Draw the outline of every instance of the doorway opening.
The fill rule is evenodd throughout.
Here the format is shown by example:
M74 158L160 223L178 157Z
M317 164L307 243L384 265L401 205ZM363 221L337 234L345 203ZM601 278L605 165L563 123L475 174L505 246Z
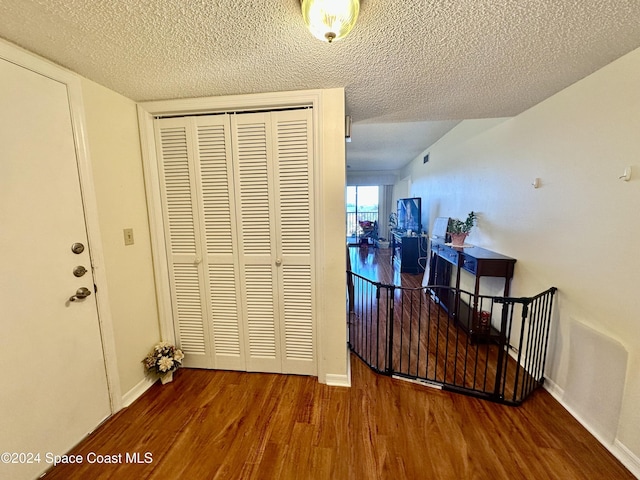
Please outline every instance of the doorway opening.
M363 225L372 224L379 221L379 186L347 186L346 193L346 232L347 244L354 245L360 243L361 238L367 234L363 228Z

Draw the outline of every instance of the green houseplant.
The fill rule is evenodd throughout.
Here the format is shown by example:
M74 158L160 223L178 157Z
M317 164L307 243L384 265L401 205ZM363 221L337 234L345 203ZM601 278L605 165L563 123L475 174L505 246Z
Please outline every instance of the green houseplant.
M450 218L447 231L451 237L451 242L453 246L463 246L466 238L477 221L477 214L472 210L464 221L454 218Z

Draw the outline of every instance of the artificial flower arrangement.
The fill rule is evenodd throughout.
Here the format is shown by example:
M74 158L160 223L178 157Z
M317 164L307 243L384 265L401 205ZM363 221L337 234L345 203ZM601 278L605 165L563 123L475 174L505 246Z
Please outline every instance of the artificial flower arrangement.
M146 372L153 373L163 376L178 369L182 364L182 360L184 359L184 355L182 351L174 346L166 342L162 342L155 345L153 349L143 360L143 362Z

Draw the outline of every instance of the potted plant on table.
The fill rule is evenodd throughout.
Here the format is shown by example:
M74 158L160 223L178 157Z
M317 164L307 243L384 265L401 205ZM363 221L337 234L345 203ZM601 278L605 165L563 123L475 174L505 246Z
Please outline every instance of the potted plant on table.
M173 372L181 366L184 355L182 351L174 346L166 342L160 342L154 346L153 350L142 360L146 373L158 375L160 377L162 384L170 383L173 379Z
M477 215L475 212L471 211L468 215L465 221L453 218L449 219L447 233L450 234L452 246L457 247L462 247L466 239L472 228L476 223L477 219Z

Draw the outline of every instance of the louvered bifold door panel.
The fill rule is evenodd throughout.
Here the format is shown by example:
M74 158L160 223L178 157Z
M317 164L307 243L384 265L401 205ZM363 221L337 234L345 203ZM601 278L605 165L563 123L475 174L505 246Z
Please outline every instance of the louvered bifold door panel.
M232 116L232 129L234 161L234 178L238 232L238 244L241 275L242 304L244 308L245 328L246 363L248 371L281 372L281 366L277 304L275 294L275 228L273 206L273 180L270 171L272 159L272 148L270 142L269 113L252 113Z
M312 110L271 112L275 154L276 160L274 164L276 223L278 234L278 251L283 263L278 271L280 323L283 373L291 373L317 375L317 367L315 350L314 285L312 254L314 234L313 225L313 161Z
M203 305L204 291L203 272L201 262L201 253L198 239L200 235L197 217L197 194L194 165L190 159L194 153L194 147L188 119L156 119L156 140L159 165L158 165L163 211L163 215L172 301L172 313L179 345L186 355L185 366L209 367L211 362L208 341L209 331L205 320L207 308Z
M214 115L195 118L197 133L200 196L204 235L203 246L205 252L207 299L210 309L214 364L215 369L245 370L240 280L237 245L235 241L236 235L235 208L231 147L230 122L228 115Z

